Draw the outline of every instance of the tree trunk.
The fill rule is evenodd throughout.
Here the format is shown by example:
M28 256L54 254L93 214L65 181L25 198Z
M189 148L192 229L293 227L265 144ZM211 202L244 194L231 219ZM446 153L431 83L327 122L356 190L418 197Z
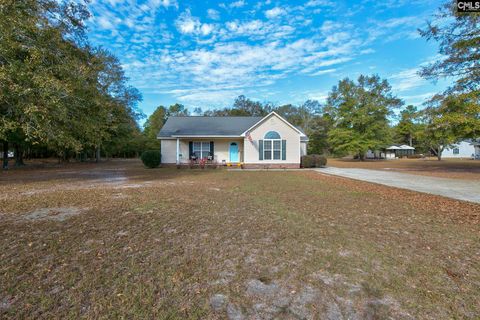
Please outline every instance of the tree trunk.
M442 153L444 149L444 147L438 147L437 156L438 161L441 161L442 159Z
M362 161L366 160L365 159L365 154L363 152L359 152L358 156L359 154L359 159Z
M442 153L444 149L444 147L439 146L435 148L431 147L431 151L433 151L433 152L436 156L439 161L442 159Z
M412 140L412 136L413 135L409 134L409 146L412 147L413 141L412 142L413 138Z
M100 149L99 145L96 149L95 156L95 161L97 164L100 160L100 155L101 157L100 153Z
M8 143L7 141L3 141L3 168L4 170L8 169Z
M17 142L14 146L15 150L14 149L15 155L15 166L18 167L23 166L25 165L23 159L23 152L21 149L20 145Z

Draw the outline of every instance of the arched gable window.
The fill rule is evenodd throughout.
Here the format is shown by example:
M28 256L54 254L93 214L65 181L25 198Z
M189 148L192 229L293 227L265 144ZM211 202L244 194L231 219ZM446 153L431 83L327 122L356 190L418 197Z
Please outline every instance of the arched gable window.
M270 131L265 134L263 142L263 154L260 156L264 156L262 160L282 160L282 152L285 148L285 142L281 140L281 137L278 132L274 131Z
M281 137L278 132L274 131L270 131L265 134L264 139L281 139Z

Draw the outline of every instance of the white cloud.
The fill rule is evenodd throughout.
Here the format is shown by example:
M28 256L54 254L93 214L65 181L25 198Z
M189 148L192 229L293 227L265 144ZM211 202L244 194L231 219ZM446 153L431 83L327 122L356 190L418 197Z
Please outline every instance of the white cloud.
M325 0L310 0L304 5L307 7L325 6L331 6L333 5L332 2Z
M185 34L190 34L201 35L206 36L213 32L215 28L213 24L201 23L197 17L192 16L189 10L183 12L176 21L175 24L179 32Z
M381 21L371 21L371 27L367 29L369 36L369 41L373 41L379 39L385 42L390 42L401 39L415 39L420 37L418 29L423 26L425 22L423 18L418 16L405 16L403 17L398 17L385 20Z
M229 7L232 8L239 8L244 6L245 5L245 1L243 0L240 0L233 2L229 4Z
M318 76L320 75L332 73L337 71L338 70L333 68L331 69L320 70L311 74L313 76Z
M220 19L220 12L214 9L208 9L207 12L208 17L213 20L217 20Z
M265 11L265 16L270 19L272 19L282 15L286 14L286 13L285 9L278 7L276 7L269 10Z
M205 21L187 9L179 14L176 20L169 20L163 13L176 2L161 0L147 0L141 5L131 5L132 0L125 2L118 1L114 11L107 2L96 1L95 25L104 29L113 29L112 33L93 33L97 42L106 41L122 52L120 58L133 85L145 92L171 95L183 103L207 103L212 105L219 102L231 102L233 98L241 94L268 96L272 85L279 80L300 74L316 76L335 73L344 69L345 64L369 50L364 43L366 32L348 24L333 21L317 22L311 15L314 8L306 9L302 6L276 7L263 11L264 6L226 22L219 22L220 12L212 8L206 11ZM245 1L236 1L224 6L229 14L233 11L228 8L239 8L245 6ZM310 1L310 6L326 5L321 1ZM175 39L175 29L184 36ZM321 98L318 94L307 97L317 99Z
M98 26L99 25L101 28L106 29L113 29L114 27L114 26L110 20L107 17L103 16L102 16L97 19Z
M208 88L206 89L177 90L166 91L162 93L166 93L174 95L181 103L197 105L206 104L212 107L222 107L226 105L230 105L233 100L238 96L244 93L243 89L221 90L217 90Z
M157 8L161 6L167 8L171 6L178 8L178 4L176 0L148 0L147 6L150 8Z
M436 94L438 92L428 92L424 93L411 95L402 95L401 97L405 102L406 105L411 105L409 104L416 105L420 105L426 102Z
M406 69L390 76L392 83L393 88L400 92L402 92L410 90L427 84L428 83L425 79L421 78L418 74L419 68L415 67L416 68Z
M226 29L228 30L223 31L222 35L224 39L227 39L240 36L244 36L256 39L266 38L271 39L277 39L285 37L290 34L294 32L294 28L292 26L275 24L258 20L253 20L244 22L240 22L237 20L226 22Z

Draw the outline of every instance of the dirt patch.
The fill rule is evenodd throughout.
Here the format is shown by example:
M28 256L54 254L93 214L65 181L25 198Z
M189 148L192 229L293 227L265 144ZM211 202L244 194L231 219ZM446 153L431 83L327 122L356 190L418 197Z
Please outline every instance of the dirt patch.
M31 212L24 215L23 218L32 221L43 220L64 221L73 216L76 216L82 213L86 209L81 209L74 207L58 207L56 208L43 208L37 209Z

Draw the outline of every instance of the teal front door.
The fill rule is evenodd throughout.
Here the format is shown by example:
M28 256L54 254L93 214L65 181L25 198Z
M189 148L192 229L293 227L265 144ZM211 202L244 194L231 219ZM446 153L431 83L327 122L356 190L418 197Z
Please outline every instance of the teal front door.
M232 163L239 162L238 149L238 144L234 142L233 141L230 145L229 154L230 152L230 162Z

